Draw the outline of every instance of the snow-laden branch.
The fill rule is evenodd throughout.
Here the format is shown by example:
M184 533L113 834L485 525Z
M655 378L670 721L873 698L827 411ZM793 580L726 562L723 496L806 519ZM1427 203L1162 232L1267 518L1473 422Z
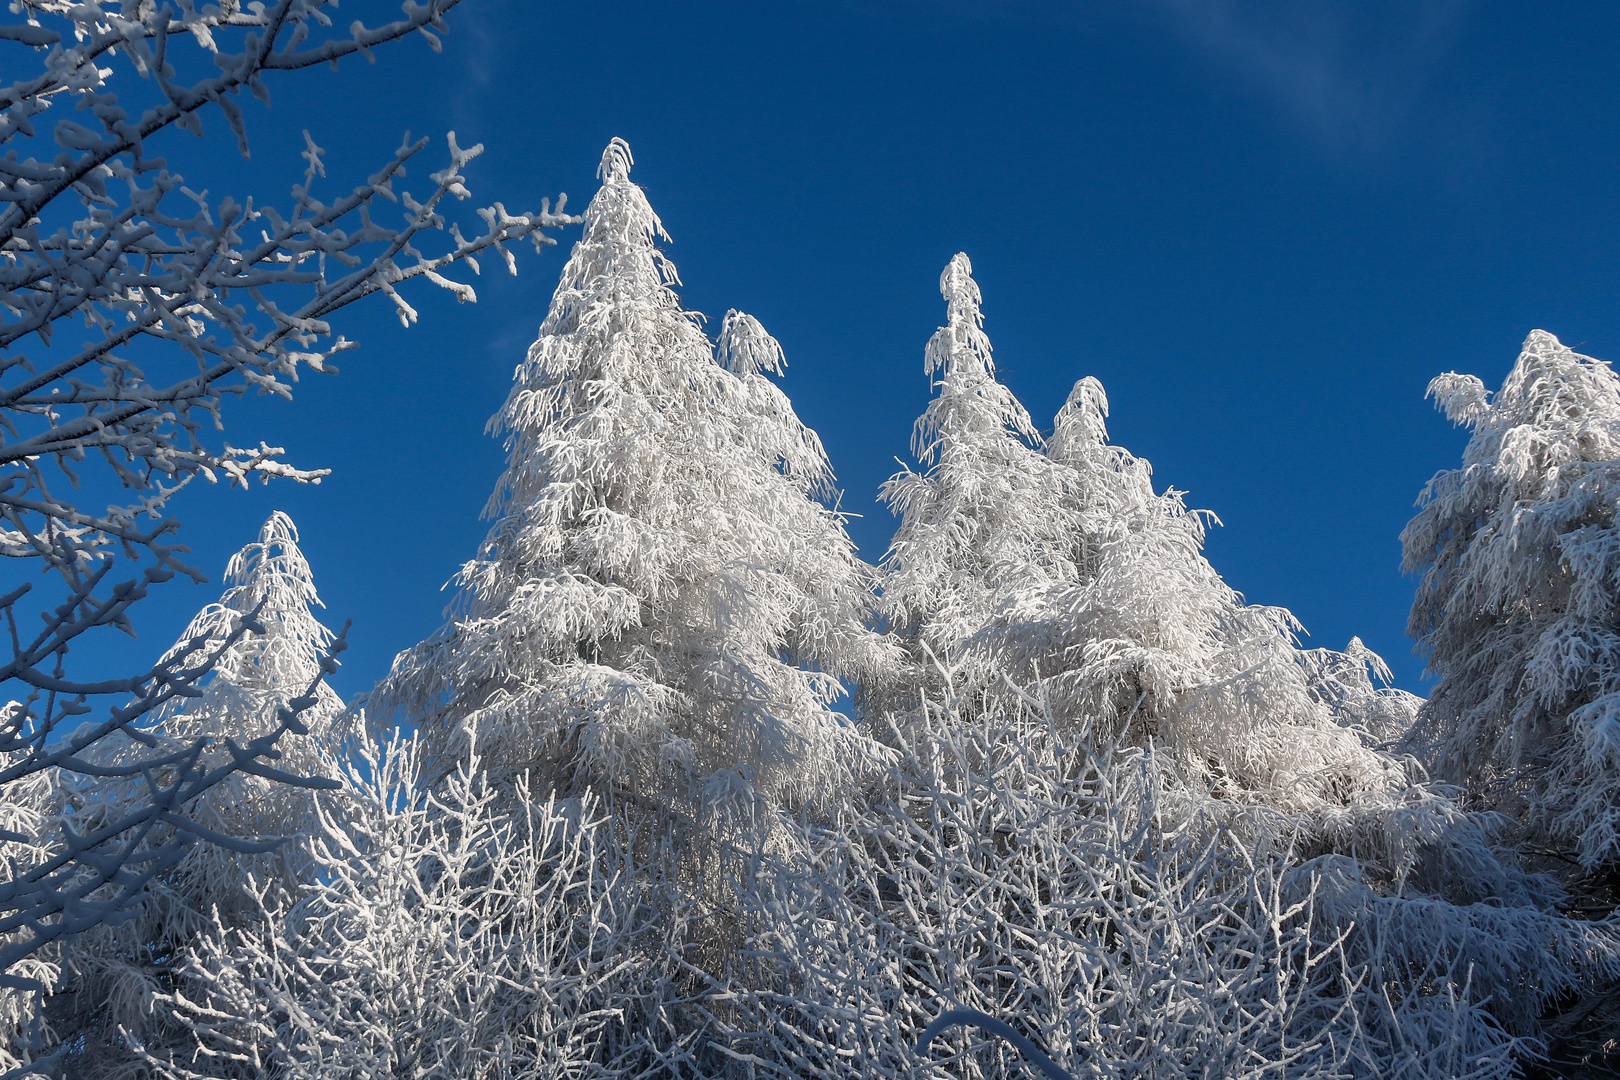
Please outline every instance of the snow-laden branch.
M353 346L330 321L346 304L381 292L408 325L417 314L402 290L421 278L469 302L477 294L450 271L492 253L514 270L513 243L553 244L544 231L575 220L545 200L538 212L513 213L496 201L457 222L451 208L472 198L464 172L483 147L461 147L452 133L434 170L408 188L405 174L431 157L428 140L410 138L361 185L326 193L324 151L306 131L303 174L284 206L214 193L170 170L157 143L174 128L197 135L216 111L247 155L243 92L268 102L271 74L339 61L417 35L436 50L453 0L409 0L392 20L339 22L336 0L101 2L14 0L0 38L0 170L0 552L17 571L0 597L0 627L11 649L0 670L10 702L0 726L0 787L52 770L113 776L84 751L116 731L157 746L142 723L195 689L232 641L179 651L148 671L122 678L86 678L69 660L69 649L98 627L132 632L131 607L176 574L201 581L167 508L175 493L198 480L244 485L254 476L317 484L327 470L294 467L277 447L224 436L225 399L250 393L289 397L302 369L333 373L335 355ZM65 833L49 858L0 885L0 932L18 930L0 949L5 964L116 909L169 858L145 855L125 867L150 831L232 770L269 771L276 738L244 742L224 764L171 748L116 768L149 773L148 804L84 837ZM78 490L82 479L121 486L129 495L103 511L87 507ZM57 585L56 595L22 574L36 568ZM258 631L250 612L234 633ZM295 701L284 730L299 725Z

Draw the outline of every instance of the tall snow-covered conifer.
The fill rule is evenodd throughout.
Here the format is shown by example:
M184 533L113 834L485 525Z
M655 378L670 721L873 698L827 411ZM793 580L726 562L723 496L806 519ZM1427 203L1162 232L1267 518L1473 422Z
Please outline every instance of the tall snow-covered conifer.
M934 377L937 394L914 427L911 450L926 472L905 469L885 482L881 497L901 519L882 567L883 608L892 628L920 654L923 648L947 664L960 658L967 638L982 628L994 609L994 596L1009 574L1059 576L1066 574L1056 512L1061 494L1057 473L1039 451L1040 438L1024 406L996 379L990 341L983 329L982 298L967 255L958 253L943 270L939 286L947 305L947 323L930 338L925 355L925 372Z
M601 158L601 182L540 332L491 428L505 436L509 463L487 508L494 521L484 545L458 576L463 591L440 633L399 657L372 701L426 727L430 742L448 748L473 727L490 764L552 767L554 779L596 783L637 796L705 792L709 801L810 802L845 788L874 750L833 708L844 680L865 681L892 665L892 648L868 629L869 569L857 559L840 517L817 498L830 491L831 472L818 438L798 420L786 398L761 372L782 370L781 348L752 317L729 313L717 349L675 294L676 271L656 245L666 234L640 188L630 181L630 148L615 138Z
M1533 331L1500 390L1490 396L1478 378L1450 373L1435 378L1428 390L1450 419L1473 430L1459 469L1439 473L1422 492L1419 511L1402 534L1407 570L1421 574L1409 627L1440 680L1421 713L1418 738L1428 744L1441 777L1465 786L1480 803L1523 816L1543 842L1571 848L1588 870L1620 860L1620 535L1615 514L1620 488L1620 381L1607 363L1575 353L1547 332Z
M1367 674L1383 670L1382 661L1355 641L1347 652L1298 649L1295 618L1285 609L1246 604L1202 555L1204 520L1175 489L1155 493L1149 463L1108 442L1106 396L1100 382L1088 377L1076 383L1045 446L1062 491L1055 514L1066 542L1066 574L1015 573L997 594L995 615L974 643L1033 684L1083 737L1105 745L1116 739L1161 746L1194 788L1237 801L1301 810L1339 809L1373 793L1385 797L1408 786L1399 763L1371 748L1409 723L1416 699L1399 691L1377 689Z

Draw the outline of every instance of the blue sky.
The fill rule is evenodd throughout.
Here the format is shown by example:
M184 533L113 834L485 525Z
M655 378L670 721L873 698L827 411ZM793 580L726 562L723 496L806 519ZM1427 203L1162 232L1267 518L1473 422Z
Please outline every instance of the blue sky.
M1099 376L1113 402L1112 435L1223 522L1207 548L1214 565L1253 601L1291 607L1318 645L1340 647L1355 633L1388 659L1403 687L1425 686L1404 627L1413 585L1400 574L1398 535L1425 480L1457 462L1464 440L1423 399L1429 377L1454 368L1499 384L1529 329L1543 327L1588 354L1620 360L1620 220L1614 186L1620 143L1620 9L1610 4L1161 0L1059 3L843 0L803 3L468 0L452 14L442 56L411 40L364 62L273 81L271 109L248 106L253 161L236 160L227 141L172 133L174 160L195 186L286 200L305 126L329 152L330 191L344 190L384 160L406 130L488 147L467 173L476 199L527 209L562 190L583 210L603 144L617 134L634 147L637 179L668 226L687 304L716 319L730 306L755 314L784 344L790 367L783 386L829 449L864 557L882 556L893 521L874 500L928 398L922 347L944 314L936 277L954 251L972 256L1003 378L1045 424L1079 376ZM481 432L538 326L574 232L557 248L522 255L515 280L486 263L477 306L418 289L422 324L404 331L381 300L345 311L340 330L361 342L335 378L307 375L293 402L247 401L227 412L233 441L280 443L298 465L336 470L323 486L187 491L178 502L186 538L215 585L168 584L137 618L139 641L101 644L100 663L150 660L216 592L225 560L275 507L296 517L332 622L356 620L340 693L364 692L399 651L435 630L448 595L438 590L485 532L478 514L502 465L501 448ZM354 3L343 16L380 22L395 5Z

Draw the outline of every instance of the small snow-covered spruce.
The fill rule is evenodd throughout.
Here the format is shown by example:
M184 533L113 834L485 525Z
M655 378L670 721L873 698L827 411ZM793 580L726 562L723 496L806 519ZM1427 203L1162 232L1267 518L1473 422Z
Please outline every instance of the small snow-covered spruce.
M149 719L145 733L161 750L205 746L199 764L206 769L231 760L233 752L279 729L291 701L307 694L312 699L298 711L297 729L281 738L267 766L235 772L182 808L186 818L214 842L189 845L180 860L153 876L136 905L114 922L88 930L63 954L64 979L50 1005L55 1033L70 1049L72 1066L85 1075L110 1075L129 1064L129 1038L150 1046L175 1036L167 1009L154 1009L152 994L172 979L177 956L188 943L216 923L232 925L256 909L261 893L295 890L307 858L300 839L313 825L313 787L333 786L322 745L333 739L343 703L320 676L335 635L314 614L321 603L292 518L277 510L266 520L255 540L230 557L222 596L194 616L170 654L197 647L219 654L216 664L196 684L197 696L174 699ZM83 778L67 774L62 781L72 829L87 833L152 798L144 776ZM151 757L153 747L121 734L100 742L92 751L98 764L118 770ZM175 841L172 828L160 827L146 841L158 849ZM245 637L235 632L246 618L259 628Z
M1607 363L1575 353L1547 332L1531 333L1511 371L1493 396L1476 377L1447 373L1431 382L1429 392L1452 421L1472 429L1461 468L1436 474L1420 495L1418 512L1402 533L1406 569L1420 576L1409 627L1439 681L1421 712L1415 743L1425 750L1438 776L1465 787L1476 804L1518 815L1529 829L1530 846L1574 857L1588 873L1620 862L1620 534L1615 515L1620 489L1620 381Z
M868 629L869 569L857 559L840 517L817 498L831 492L831 473L820 443L762 371L781 370L781 349L753 318L732 311L723 322L718 358L696 315L679 306L676 271L656 245L667 235L631 174L630 148L616 138L602 155L601 183L539 334L491 428L505 436L509 462L486 511L495 520L476 558L464 565L451 621L434 637L401 655L370 700L373 712L419 723L434 754L454 755L458 732L476 725L487 759L509 769L538 767L537 782L606 785L607 794L665 804L691 819L699 802L717 813L752 813L755 798L782 804L817 803L846 790L875 756L875 748L831 708L845 680L866 681L892 666L891 647Z

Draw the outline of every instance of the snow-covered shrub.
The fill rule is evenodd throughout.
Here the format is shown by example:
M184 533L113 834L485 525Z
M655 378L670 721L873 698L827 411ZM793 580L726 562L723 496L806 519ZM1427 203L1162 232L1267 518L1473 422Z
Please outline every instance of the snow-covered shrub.
M451 620L437 635L401 655L370 701L374 715L420 724L436 753L454 755L458 730L475 725L490 760L569 786L597 784L632 801L649 799L692 820L699 806L748 808L756 798L791 804L837 798L876 757L875 748L833 709L843 679L866 680L892 666L890 648L866 627L869 569L856 558L840 517L823 503L833 479L820 443L762 371L781 371L782 350L751 316L727 314L718 348L702 333L701 316L680 307L675 270L656 245L664 228L630 175L630 148L615 139L603 155L597 193L539 334L490 428L505 435L509 465L487 507L495 522L477 556L463 567Z
M429 790L419 742L399 740L331 763L343 787L317 796L317 825L301 842L312 872L295 892L257 886L253 917L215 924L181 953L173 989L153 999L187 1035L169 1046L146 1046L142 1056L159 1078L262 1077L317 1080L387 1080L404 1075L429 1080L485 1080L592 1075L604 1031L616 1018L637 965L634 936L656 908L639 902L594 796L566 800L532 794L525 776L498 791L474 747L451 774Z
M1205 799L1206 814L1187 814L1182 780L1153 748L1074 746L1050 708L1030 700L1017 709L978 710L971 724L949 706L892 738L905 755L869 803L791 825L781 855L765 854L742 886L742 964L706 1031L734 1075L993 1077L1021 1075L1027 1067L1007 1045L960 1032L935 1045L937 1061L919 1061L912 1049L926 1023L949 1008L974 1008L1016 1024L1077 1077L1508 1077L1535 1048L1530 1023L1543 1004L1594 970L1620 966L1612 941L1590 925L1493 899L1467 904L1382 888L1350 855L1309 856L1310 831L1279 815L1257 823Z
M1500 389L1493 395L1474 377L1448 373L1433 380L1428 390L1452 421L1472 429L1461 468L1438 473L1422 492L1418 512L1402 534L1407 570L1421 575L1409 627L1439 681L1421 712L1417 735L1439 776L1465 787L1476 802L1519 816L1542 846L1569 850L1588 871L1620 858L1620 534L1615 521L1620 488L1620 381L1607 363L1577 354L1545 331L1534 331Z

